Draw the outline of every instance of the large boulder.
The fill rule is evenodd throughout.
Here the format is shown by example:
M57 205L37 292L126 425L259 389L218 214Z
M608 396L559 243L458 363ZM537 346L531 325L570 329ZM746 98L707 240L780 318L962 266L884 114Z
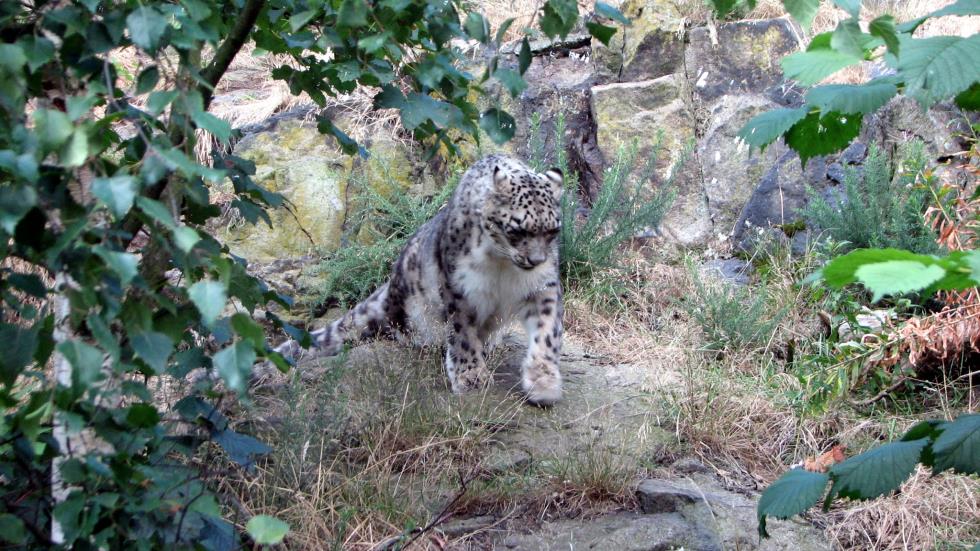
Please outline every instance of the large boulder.
M722 24L715 27L700 27L691 30L685 54L686 73L693 83L693 93L696 99L703 103L710 103L727 94L761 93L781 104L788 104L799 100L799 94L784 84L780 62L784 56L799 50L802 46L799 34L788 18L741 21Z
M701 174L709 212L715 233L725 238L730 236L744 207L765 173L786 148L777 143L762 152L752 149L737 134L748 120L759 113L777 107L775 103L759 95L727 95L720 98L710 109L707 128L697 146L697 158L701 168Z
M235 147L234 153L256 164L255 181L269 190L283 194L289 202L289 207L269 210L272 228L265 224L229 223L218 233L234 253L251 261L270 261L278 258L303 256L316 251L333 250L339 245L346 208L347 177L352 159L345 155L317 131L316 124L295 118L274 121L269 128L246 135Z
M631 19L631 25L615 33L607 46L596 40L592 41L596 72L602 81L637 81L653 79L678 72L683 68L685 18L684 13L675 0L628 0L620 6L620 10Z
M608 165L613 162L621 150L636 141L639 149L638 163L643 164L660 146L655 174L661 181L671 176L676 164L689 150L690 144L695 137L695 119L683 98L683 80L674 74L659 78L645 81L600 85L592 88L592 111L597 127L597 143ZM676 200L663 220L662 228L673 241L686 245L701 243L711 234L712 228L703 189L697 171L691 168L695 163L689 161L682 171L675 176Z

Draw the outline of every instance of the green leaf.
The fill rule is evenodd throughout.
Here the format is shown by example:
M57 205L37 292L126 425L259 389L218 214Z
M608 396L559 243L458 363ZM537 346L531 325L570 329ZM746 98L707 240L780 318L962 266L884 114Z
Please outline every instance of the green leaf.
M218 373L228 388L240 394L246 392L249 375L256 358L256 354L252 346L249 342L243 340L225 348L214 355L212 359Z
M783 0L783 5L787 11L805 30L809 30L810 25L819 8L820 0Z
M168 105L178 97L178 92L175 90L160 90L152 92L148 98L146 108L149 113L155 116L159 115L165 110Z
M956 105L962 109L968 111L980 111L980 81L974 83L966 90L957 95L954 99Z
M860 85L843 84L818 86L809 90L806 95L806 101L808 105L820 108L821 112L826 113L836 111L842 113L854 113L867 114L875 111L884 105L897 94L897 87L891 80L879 79Z
M757 510L759 532L761 537L769 537L766 528L766 518L770 516L775 518L786 519L794 515L801 514L818 502L826 490L829 477L826 473L812 472L797 468L789 471L765 489L758 503Z
M159 68L155 65L151 65L141 72L137 79L137 86L136 93L140 95L149 93L155 88L159 81L160 75Z
M877 263L896 260L910 260L929 265L936 262L935 258L924 255L920 255L906 251L888 248L890 249L858 249L833 259L819 272L819 276L831 287L839 288L857 281L856 273L858 269L867 264Z
M230 459L246 468L250 468L254 463L255 456L267 454L272 451L268 446L256 439L250 436L237 433L229 429L225 429L217 432L213 435L214 442L221 446L223 450L227 453Z
M518 56L519 66L519 72L522 76L526 72L530 65L532 60L532 56L528 38L524 37L522 40Z
M61 343L57 345L58 352L63 355L72 367L71 379L73 387L85 390L103 377L102 371L103 355L101 350L81 341L73 339Z
M246 529L250 537L259 545L274 545L280 543L288 532L290 528L288 524L274 517L266 515L258 515L249 520L246 525Z
M320 13L320 9L307 9L294 14L289 19L289 25L292 33L296 33Z
M595 9L596 14L613 20L627 26L631 24L630 20L618 9L604 2L596 2Z
M0 322L0 345L4 351L0 358L0 384L10 387L27 366L31 364L39 343L38 336L39 324L35 324L30 329L17 324L12 324Z
M125 287L138 275L138 259L136 255L129 253L110 250L102 246L96 246L92 249L120 279L120 284Z
M861 0L833 0L833 3L837 6L846 11L855 19L859 17L861 6Z
M170 212L161 202L141 196L136 198L136 203L140 210L157 222L169 229L175 229L176 225Z
M907 260L893 260L884 262L863 265L856 270L855 277L873 292L873 301L878 301L885 295L892 295L918 291L926 288L943 278L946 273L944 269L937 265L925 265L919 262Z
M16 73L20 71L23 66L27 64L27 57L22 46L13 44L8 44L4 43L0 45L0 67L4 68L11 73Z
M39 109L34 112L35 132L40 142L49 151L57 150L70 138L73 132L73 126L67 114L58 110L44 109Z
M610 40L617 30L613 27L607 26L598 23L588 22L586 26L590 34L608 47Z
M487 44L489 40L490 30L489 25L483 16L477 12L470 12L467 16L464 27L469 36L480 43Z
M372 54L383 48L390 39L390 37L386 32L365 37L358 40L358 47L368 53Z
M265 339L263 328L257 323L248 314L242 313L235 313L231 319L231 324L236 333L255 347L260 348L264 345Z
M340 29L352 29L368 25L367 14L368 16L368 8L364 0L343 0L338 13L337 26Z
M152 404L144 403L137 403L128 407L126 419L129 424L137 428L147 428L155 426L160 420L160 414Z
M22 520L18 517L12 514L4 513L0 515L0 540L17 545L25 543L27 539L27 530Z
M949 469L961 474L970 475L980 475L980 414L963 414L953 421L941 426L942 432L932 445L932 450L934 457L933 472L937 473Z
M126 17L126 25L133 43L151 54L155 53L161 44L163 38L169 26L166 17L154 7L143 6L136 9Z
M106 206L116 219L120 219L126 215L132 207L136 196L139 191L139 183L133 176L127 175L95 178L92 185L92 194Z
M460 119L462 115L458 107L449 103L436 99L426 94L412 92L408 95L401 110L402 122L406 129L413 130L430 120L439 128L446 128L454 121Z
M136 355L154 370L156 374L163 373L167 367L167 363L174 347L173 341L166 335L161 333L150 331L131 334L131 344Z
M515 19L513 17L507 19L499 26L494 38L495 43L499 46L502 43L507 32L512 25Z
M192 228L185 226L179 226L173 230L175 244L183 253L189 253L193 248L201 239L198 233Z
M855 18L840 21L831 38L831 48L843 54L857 58L863 58L865 54L863 46L864 42L863 35L859 23Z
M857 500L865 500L887 494L897 489L910 475L919 461L922 450L930 441L924 438L919 440L891 442L848 459L831 467L829 471L833 484L825 502L829 503L833 498L842 497Z
M576 0L547 0L543 7L539 25L541 30L550 38L557 36L564 38L572 29L578 18L578 6Z
M33 187L20 184L0 185L0 225L6 233L13 235L17 224L34 206L37 202L37 193Z
M510 69L500 68L492 75L505 86L511 95L516 99L528 86L527 82L517 72Z
M910 34L924 22L930 18L940 17L950 15L968 16L975 15L980 15L980 0L958 0L957 2L935 11L927 15L902 24L898 28L900 32Z
M886 14L876 18L869 23L869 33L873 36L881 38L885 44L888 52L895 56L899 56L900 46L897 30L896 30L894 17L888 14Z
M76 128L73 132L71 138L62 148L59 155L60 162L66 167L77 167L83 165L88 156L88 135L84 128Z
M514 136L516 129L516 123L512 116L501 110L496 108L492 108L485 111L481 114L479 123L480 127L493 141L499 145L507 142Z
M789 130L785 137L786 144L800 155L803 167L811 157L833 153L844 149L860 132L863 117L859 114L845 114L834 112L823 114L815 112L809 114Z
M225 284L218 281L208 280L202 280L192 285L188 290L189 297L201 314L205 324L210 325L214 322L223 311L227 301L227 290Z
M819 49L810 51L793 53L782 58L781 63L785 78L789 80L794 80L805 86L811 86L821 81L839 70L860 62L860 58L845 54L829 49Z
M806 107L792 109L784 108L764 112L750 119L738 132L738 136L751 146L763 149L781 136L807 115L808 111Z
M54 58L55 49L53 43L46 38L38 36L30 35L18 40L18 44L22 47L28 67L31 72L35 72Z
M901 54L898 59L897 69L906 82L905 94L915 98L925 109L938 101L950 98L966 90L975 82L980 81L980 64L975 61L980 58L980 33L965 38L946 36L938 36L921 39L915 39L902 35L900 39Z
M223 143L227 144L231 135L232 129L229 123L206 111L199 110L192 113L192 118L196 126L205 130L211 133Z

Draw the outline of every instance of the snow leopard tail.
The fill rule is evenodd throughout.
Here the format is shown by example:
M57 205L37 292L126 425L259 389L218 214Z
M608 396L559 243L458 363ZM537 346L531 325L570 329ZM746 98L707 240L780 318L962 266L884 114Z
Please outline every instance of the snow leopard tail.
M371 339L388 331L387 317L389 284L385 283L366 299L355 306L327 327L311 332L313 348L309 351L319 355L330 356L339 353L345 344ZM288 358L295 359L303 352L298 342L291 340L274 349Z

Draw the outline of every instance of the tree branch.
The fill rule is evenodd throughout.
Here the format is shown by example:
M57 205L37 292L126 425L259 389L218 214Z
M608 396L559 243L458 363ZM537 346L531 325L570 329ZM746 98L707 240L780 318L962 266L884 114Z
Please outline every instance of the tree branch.
M198 90L202 96L205 110L208 108L213 98L214 90L228 68L248 39L252 29L262 9L265 5L266 0L247 0L244 8L237 18L234 26L220 46L211 62L202 72L202 76L206 83L199 85ZM144 224L135 213L130 213L122 223L123 240L124 248L128 247ZM169 176L147 187L142 195L150 199L157 200L163 195L169 181ZM176 127L171 135L171 143L177 144L185 139L183 131Z

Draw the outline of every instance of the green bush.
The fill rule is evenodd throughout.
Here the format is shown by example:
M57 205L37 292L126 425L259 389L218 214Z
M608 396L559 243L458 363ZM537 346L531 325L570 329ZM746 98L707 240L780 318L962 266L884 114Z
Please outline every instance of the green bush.
M712 351L730 351L755 349L765 347L788 309L785 307L774 311L772 303L766 292L765 284L754 290L747 287L706 279L697 268L689 264L688 269L694 291L680 303L681 308L701 327L706 341L705 348Z
M325 275L325 281L320 293L320 303L333 304L349 307L364 299L389 278L391 267L409 238L445 204L456 187L457 179L453 179L444 186L437 195L430 197L418 197L403 193L393 193L388 196L379 193L367 185L363 186L365 205L355 217L359 219L353 226L353 230L368 234L368 243L352 243L339 249L314 268L314 273Z
M852 168L847 169L843 186L843 197L825 198L809 188L810 202L802 212L809 226L821 229L832 242L842 243L844 250L875 247L907 249L919 253L930 254L939 252L935 232L926 225L922 215L934 196L933 184L921 176L927 165L922 142L916 141L910 143L900 154L900 168L893 174L886 155L872 144L862 173Z
M558 114L555 130L557 149L555 156L557 166L565 175L565 190L561 206L562 230L560 236L560 256L562 280L566 288L602 287L615 293L607 284L620 279L607 277L610 270L615 271L620 267L617 258L621 243L648 229L657 227L677 195L673 180L689 157L693 143L687 146L671 168L670 176L650 190L648 184L656 179L655 171L660 157L663 136L661 132L645 162L638 167L638 146L636 142L619 147L614 163L603 172L603 183L584 220L581 219L580 183L577 175L569 171L567 155L563 146L565 123L564 114ZM540 138L540 119L536 116L531 123L531 165L538 170L543 169L543 148Z

